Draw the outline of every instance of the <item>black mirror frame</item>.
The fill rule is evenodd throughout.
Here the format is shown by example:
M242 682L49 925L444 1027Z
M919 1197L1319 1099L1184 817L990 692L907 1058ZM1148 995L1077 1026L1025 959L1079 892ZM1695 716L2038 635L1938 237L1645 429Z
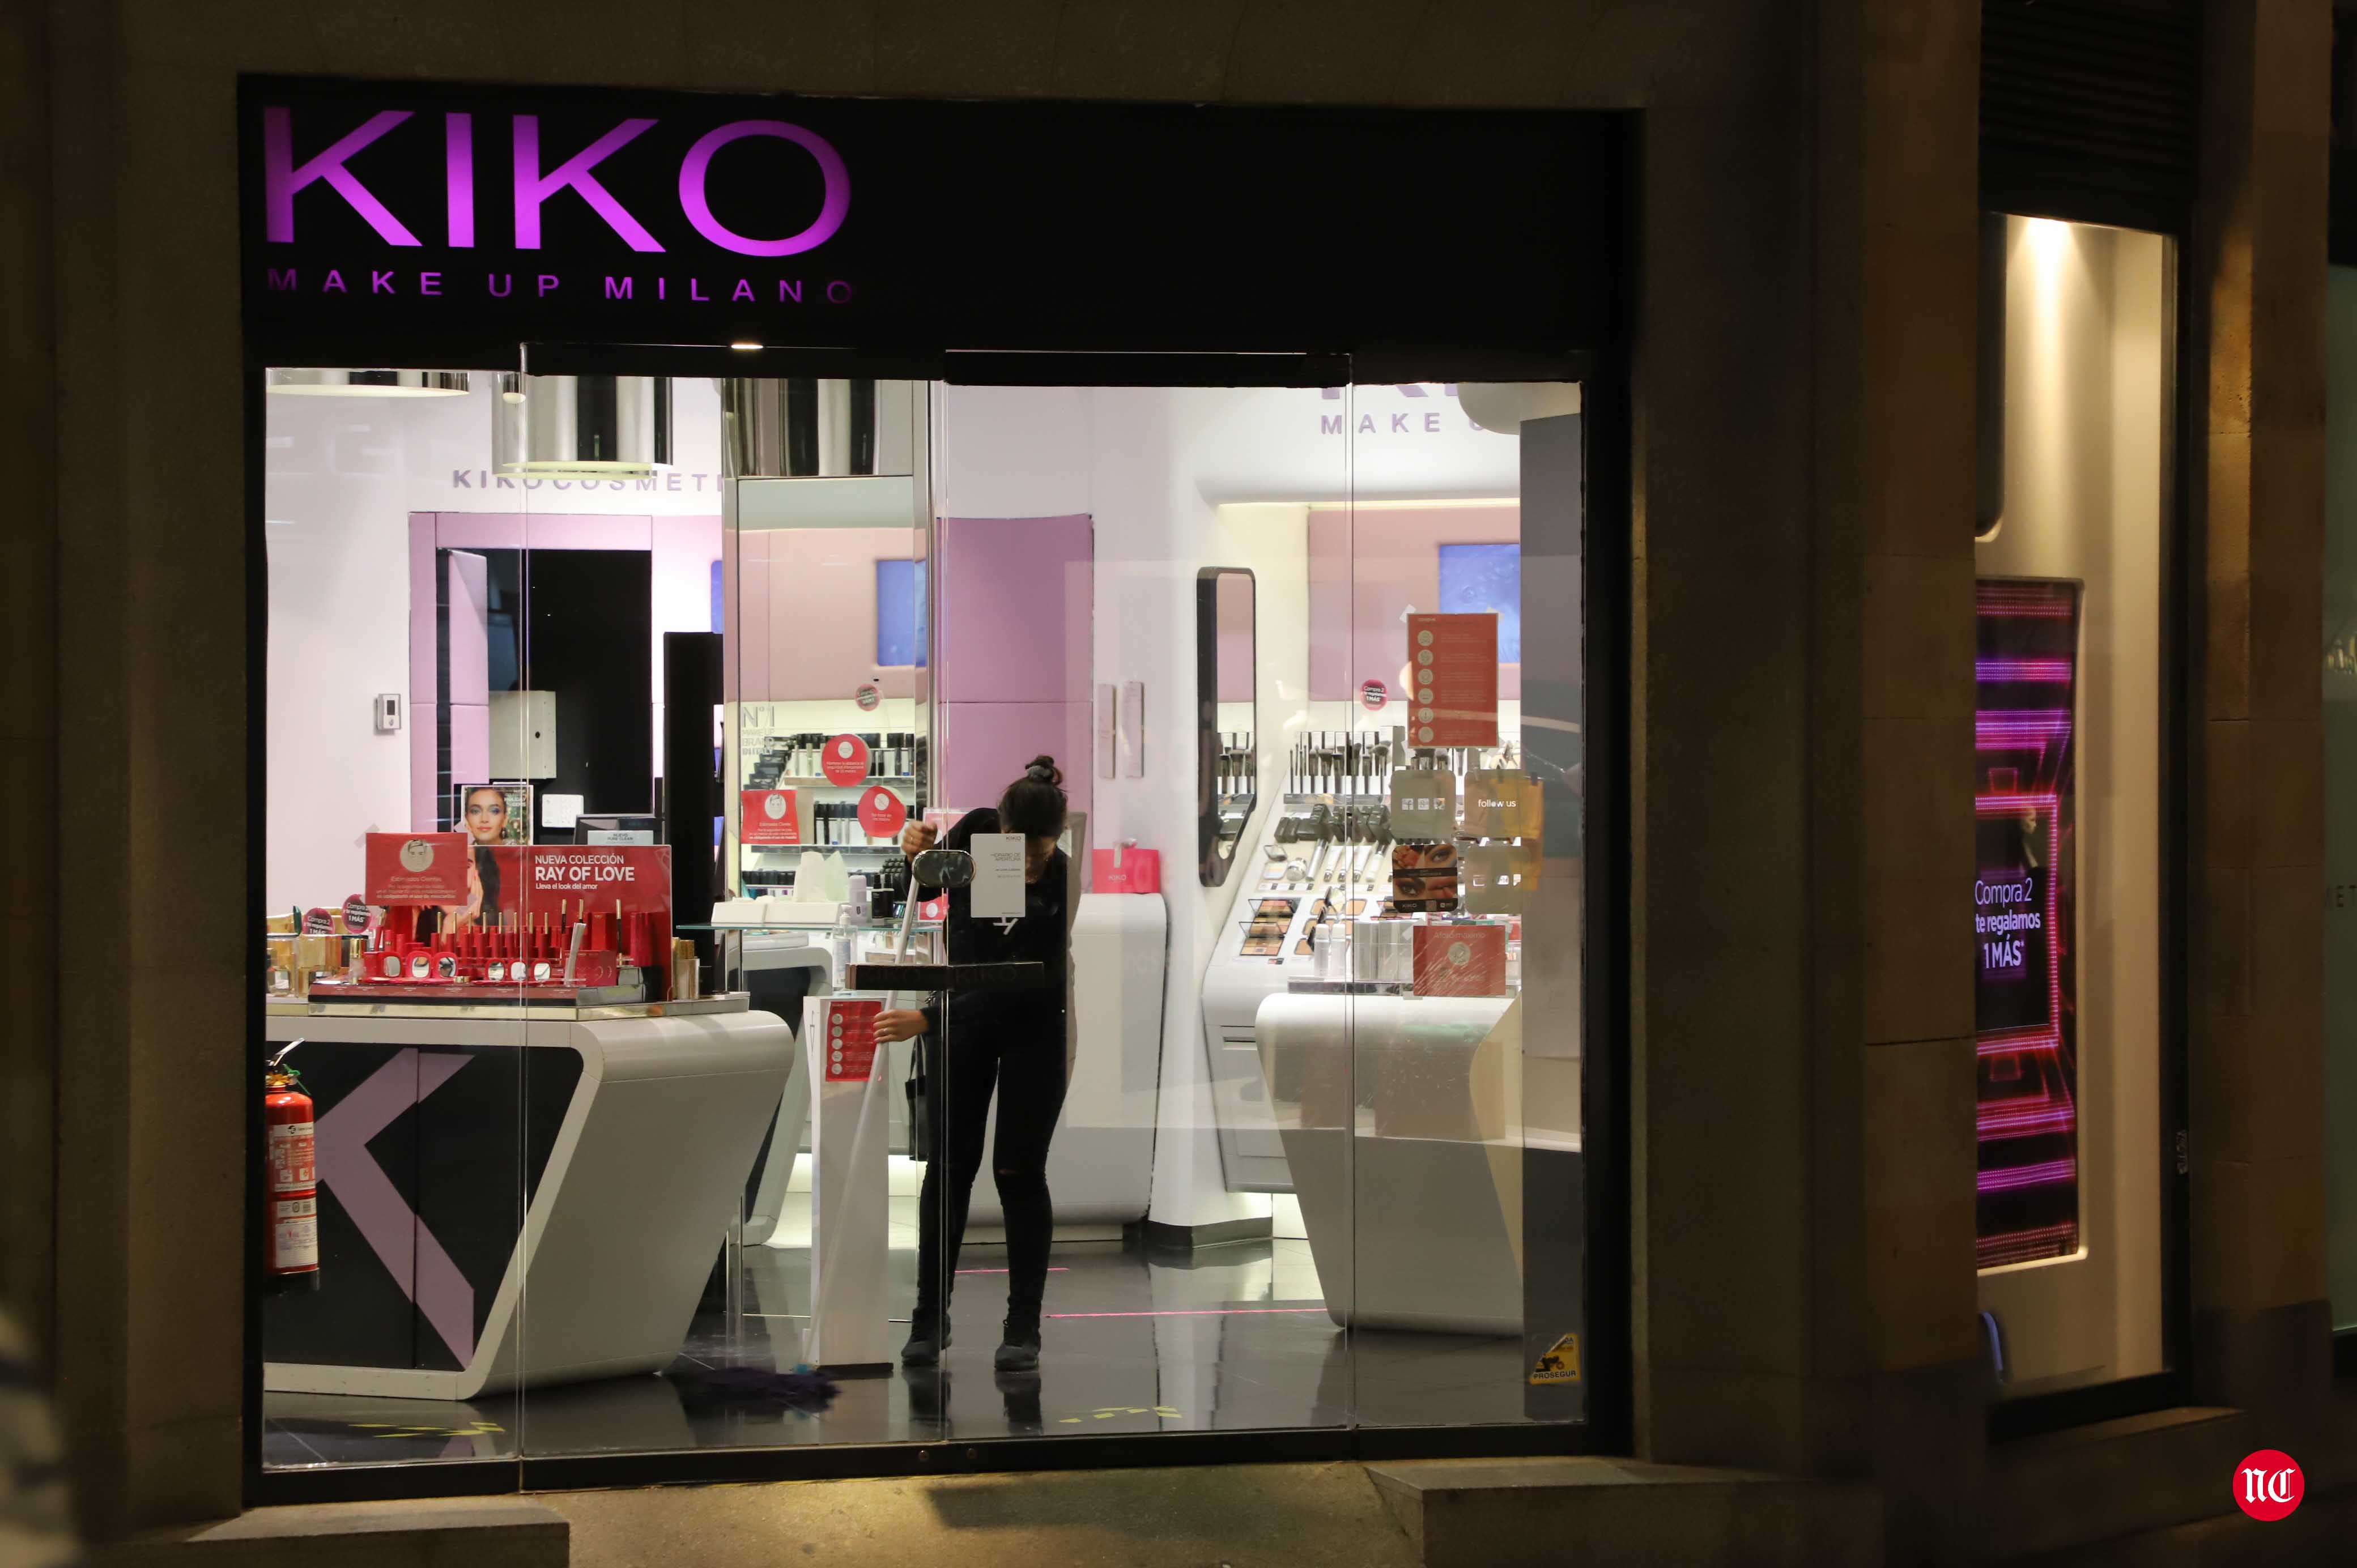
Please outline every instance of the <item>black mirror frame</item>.
M1253 585L1252 663L1254 675L1253 733L1257 735L1257 583L1249 568L1209 566L1199 571L1197 598L1197 734L1200 876L1202 886L1219 886L1226 882L1257 803L1249 804L1235 833L1223 841L1221 827L1222 797L1218 784L1220 746L1219 700L1218 586L1222 576L1241 576Z

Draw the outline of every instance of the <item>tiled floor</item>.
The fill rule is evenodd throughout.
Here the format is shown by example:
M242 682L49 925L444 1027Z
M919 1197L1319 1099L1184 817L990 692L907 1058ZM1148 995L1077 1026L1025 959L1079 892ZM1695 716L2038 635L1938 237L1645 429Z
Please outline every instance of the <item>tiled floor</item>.
M790 1369L799 1363L810 1254L801 1246L746 1250L745 1317L733 1327L722 1311L700 1315L672 1372L535 1391L464 1404L376 1398L267 1394L264 1462L274 1467L809 1444L927 1441L1063 1434L1521 1421L1524 1389L1519 1341L1441 1335L1340 1331L1323 1307L1307 1241L1280 1240L1222 1246L1189 1254L1144 1251L1114 1242L1060 1242L1051 1262L1040 1371L1028 1375L995 1374L990 1363L1005 1306L1004 1250L969 1246L952 1301L953 1340L940 1369L843 1380L831 1406L819 1413L791 1411L698 1380L715 1368ZM896 1235L891 1259L894 1299L904 1316L914 1288L913 1236Z

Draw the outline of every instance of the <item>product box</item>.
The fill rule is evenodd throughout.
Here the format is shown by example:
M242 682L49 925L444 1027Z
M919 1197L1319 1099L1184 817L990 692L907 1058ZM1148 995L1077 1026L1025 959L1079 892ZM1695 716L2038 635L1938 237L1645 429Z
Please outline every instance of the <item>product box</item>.
M1494 996L1505 993L1506 929L1500 925L1436 925L1416 927L1414 933L1413 967L1415 993L1427 996Z
M1108 894L1155 894L1160 892L1159 851L1124 846L1092 850L1092 891Z

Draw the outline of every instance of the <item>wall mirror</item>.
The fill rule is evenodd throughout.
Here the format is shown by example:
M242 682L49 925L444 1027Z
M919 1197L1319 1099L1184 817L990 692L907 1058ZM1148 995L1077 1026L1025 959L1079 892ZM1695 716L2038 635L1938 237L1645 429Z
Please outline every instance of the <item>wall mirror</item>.
M1200 875L1204 886L1223 885L1256 805L1259 768L1256 746L1255 579L1249 569L1208 567L1198 574L1197 640Z

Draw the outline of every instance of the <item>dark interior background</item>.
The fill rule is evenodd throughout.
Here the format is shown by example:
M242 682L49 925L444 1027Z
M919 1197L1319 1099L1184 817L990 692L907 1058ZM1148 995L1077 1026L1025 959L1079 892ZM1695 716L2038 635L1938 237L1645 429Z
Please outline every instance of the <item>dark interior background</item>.
M533 779L536 816L550 793L579 794L587 811L647 813L654 809L651 645L651 556L642 550L474 550L486 563L489 686L491 691L544 690L554 693L557 773ZM442 673L441 749L445 811L449 791L446 661ZM534 842L572 843L570 828L548 832L535 820Z

